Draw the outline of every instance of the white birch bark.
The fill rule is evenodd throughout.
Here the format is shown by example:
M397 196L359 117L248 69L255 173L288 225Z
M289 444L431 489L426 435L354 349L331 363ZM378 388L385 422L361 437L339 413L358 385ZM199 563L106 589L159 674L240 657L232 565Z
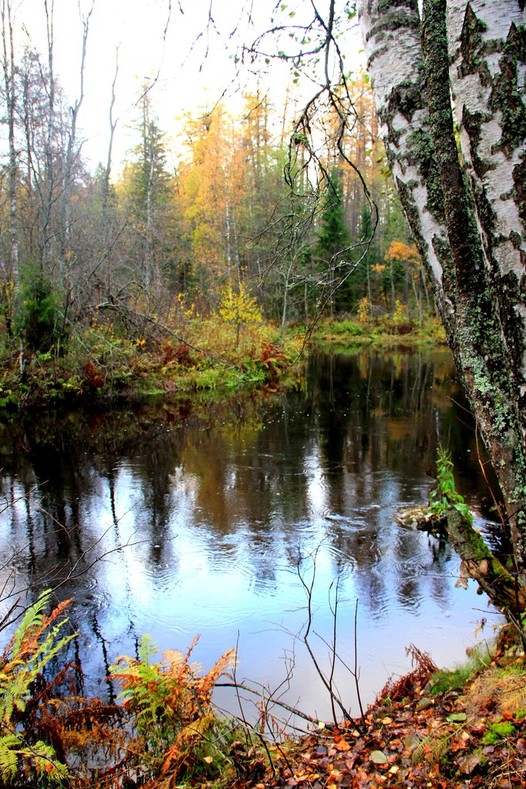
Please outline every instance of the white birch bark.
M412 153L411 135L415 129L426 129L427 108L421 99L423 67L419 31L419 15L416 0L408 0L406 5L395 4L380 9L378 0L363 0L358 4L360 23L367 60L367 71L371 78L380 124L380 132L384 140L389 139L387 149L391 170L397 187L405 192L414 212L412 227L424 263L431 277L437 302L443 317L446 321L448 313L442 285L443 268L442 262L436 252L434 242L438 239L447 244L444 228L429 209L430 200L427 185L418 170L418 163Z
M526 429L526 345L525 202L526 161L524 131L526 127L524 30L516 31L523 18L519 0L425 0L421 19L417 0L358 0L359 19L384 140L394 178L420 252L434 286L434 293L475 418L489 451L503 493L519 570L526 586L526 456L524 440ZM453 110L460 130L462 151L461 166L453 129Z
M524 23L525 12L520 10L518 0L471 0L468 6L465 0L448 0L447 19L451 82L456 122L459 129L462 154L470 181L495 293L501 302L500 309L507 319L516 323L514 331L517 336L526 336L526 302L524 296L524 257L526 253L526 239L523 213L521 218L520 203L524 198L516 184L524 180L524 158L526 141L518 114L511 120L504 115L502 104L514 96L518 109L522 103L523 119L526 115L525 99L526 53L520 54L520 43L516 39L517 28ZM526 347L521 350L520 376L526 380Z

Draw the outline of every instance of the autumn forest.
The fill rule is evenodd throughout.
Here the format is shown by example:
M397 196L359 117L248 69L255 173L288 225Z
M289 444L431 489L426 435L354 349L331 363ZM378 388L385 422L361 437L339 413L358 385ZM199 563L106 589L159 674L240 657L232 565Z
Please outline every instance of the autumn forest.
M111 359L129 343L144 351L169 343L168 358L188 359L189 345L207 349L214 327L202 328L212 317L234 328L236 347L241 330L265 321L282 339L287 326L308 327L321 318L354 318L365 322L394 315L399 325L420 325L432 311L425 275L396 197L378 131L369 82L364 73L353 77L340 88L351 101L352 111L343 121L336 93L302 108L293 79L280 104L256 88L234 111L220 102L207 111L188 112L181 120L178 138L170 137L160 128L153 96L146 86L137 88L135 142L121 166L111 160L116 123L109 107L110 139L106 161L91 170L83 159L82 94L71 103L53 70L52 43L46 56L27 46L21 55L14 48L10 3L4 3L2 104L4 139L1 197L0 274L3 365L6 369L2 402L12 402L18 373L31 378L31 365L55 364L69 355L72 366L60 376L68 392L105 385ZM205 337L195 332L197 320Z
M526 777L526 512L525 35L525 0L268 0L191 0L0 0L0 789L177 789L376 789L380 786L519 788Z

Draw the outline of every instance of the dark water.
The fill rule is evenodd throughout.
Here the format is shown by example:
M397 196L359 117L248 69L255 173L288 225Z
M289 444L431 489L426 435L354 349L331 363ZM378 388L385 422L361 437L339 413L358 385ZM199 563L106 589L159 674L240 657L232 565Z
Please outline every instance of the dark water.
M79 633L78 648L90 692L108 693L104 678L107 665L123 654L134 654L141 635L148 632L159 649L186 649L195 634L202 634L193 656L207 668L228 648L238 645L237 676L278 692L287 702L321 718L330 716L329 700L301 638L307 621L307 586L311 601L311 643L322 670L330 672L333 637L342 662L359 665L362 702L370 703L389 675L403 672L411 665L405 650L412 642L443 666L461 660L482 617L494 618L474 586L455 588L460 563L449 547L422 533L401 529L394 517L400 505L424 503L430 484L438 440L451 448L458 471L458 487L481 517L485 493L480 481L474 434L461 401L447 350L426 354L312 356L305 390L269 396L246 395L221 404L169 401L98 413L46 413L0 426L0 458L4 504L0 519L0 569L6 608L16 594L58 585L57 598L75 597L70 617ZM357 712L353 678L339 661L334 680L346 705ZM236 699L226 690L219 693L219 703L236 710Z

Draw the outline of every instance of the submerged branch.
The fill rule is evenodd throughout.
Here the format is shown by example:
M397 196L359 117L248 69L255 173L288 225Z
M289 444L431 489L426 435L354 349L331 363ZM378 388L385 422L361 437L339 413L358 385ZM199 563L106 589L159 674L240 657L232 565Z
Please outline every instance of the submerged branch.
M489 597L492 603L506 614L510 612L512 616L519 615L526 610L526 591L520 586L517 578L513 576L495 556L487 546L481 534L454 508L447 513L447 533L452 544L461 559L463 568L468 576L477 581L480 587Z

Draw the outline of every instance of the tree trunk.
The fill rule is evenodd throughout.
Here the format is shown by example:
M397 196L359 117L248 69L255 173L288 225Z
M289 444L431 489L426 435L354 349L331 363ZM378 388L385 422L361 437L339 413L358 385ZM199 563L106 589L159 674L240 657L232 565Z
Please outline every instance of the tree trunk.
M506 614L510 613L516 617L526 609L526 589L518 585L516 576L513 577L487 547L482 537L458 511L451 509L447 517L447 534L452 544L462 560L462 571L468 576L478 582L479 586L499 607Z
M526 208L524 141L526 134L526 111L520 77L524 73L525 35L520 0L499 0L498 4L479 0L425 0L421 19L416 0L360 0L360 21L385 144L394 179L432 286L434 295L476 422L493 462L505 504L504 516L512 536L515 565L524 585L526 580L526 386L524 266ZM456 138L455 121L461 135Z
M13 33L12 12L10 1L3 0L0 11L2 26L2 50L3 84L6 118L8 130L8 149L9 163L8 167L9 227L10 245L8 267L6 272L7 280L15 283L18 278L19 247L18 238L18 221L17 217L18 207L17 193L18 183L18 166L15 136L16 96L16 72L14 56L15 45ZM11 316L9 307L6 307L6 323L9 336L11 336Z

